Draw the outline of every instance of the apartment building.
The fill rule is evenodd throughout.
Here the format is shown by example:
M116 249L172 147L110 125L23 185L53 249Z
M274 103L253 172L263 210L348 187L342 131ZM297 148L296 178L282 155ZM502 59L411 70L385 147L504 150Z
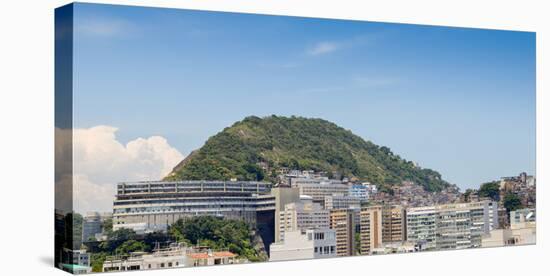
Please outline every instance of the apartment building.
M349 195L349 186L345 184L338 180L321 179L303 178L295 178L291 179L291 183L292 187L298 187L301 195L307 195L312 197L314 202L321 204L324 208L325 200L325 196L331 196L335 194L344 195L346 196Z
M353 184L349 186L349 195L352 197L358 198L360 201L365 202L368 200L369 194L369 190L367 185L361 184Z
M372 207L362 208L360 212L360 253L363 255L368 255L373 253L373 249L380 247L382 243L383 233L383 208L380 206L374 206Z
M355 220L356 212L352 209L334 209L330 211L330 228L334 230L336 234L336 252L337 256L350 256L355 255Z
M306 230L302 230L288 231L284 233L284 237L281 241L271 244L270 249L270 261L296 260L301 259L336 257L336 234L334 229L308 229Z
M278 233L278 238L276 241L284 240L284 236L285 232L290 231L313 229L324 229L329 228L330 222L330 211L324 209L318 203L314 203L311 197L302 195L300 198L300 202L286 204L284 210L279 212Z
M510 212L510 228L500 229L495 229L491 230L489 235L485 235L482 239L482 247L497 247L513 245L521 245L536 244L536 214L535 209L527 208L525 209L516 210Z
M106 219L111 219L113 214L109 213L89 212L83 217L82 228L82 242L86 242L90 240L96 239L96 241L103 231L103 224Z
M172 245L168 248L155 250L153 253L137 252L132 253L128 256L120 257L109 257L103 264L103 272L123 271L142 270L177 267L182 267L186 266L188 249L182 245Z
M289 187L276 187L271 189L271 194L274 196L275 200L274 228L275 233L274 234L274 241L279 242L282 235L280 230L283 227L280 225L281 221L281 212L285 211L285 206L290 203L300 203L300 193L298 188L294 187L295 188Z
M162 229L181 218L199 215L208 215L234 219L242 219L255 226L260 212L273 212L275 208L275 197L270 194L271 183L248 181L147 181L144 182L124 182L118 184L113 207L113 227L120 227L126 225L145 224L152 229Z
M382 209L382 243L394 243L401 242L406 240L406 210L402 206L396 205L391 206L384 206Z
M332 209L345 209L354 208L359 209L361 206L361 200L360 198L347 195L339 194L332 194L334 195L329 195L325 196L324 201L324 205L325 209L331 210Z
M482 201L478 202L450 204L424 207L420 207L410 208L406 210L406 222L407 240L416 243L419 250L434 250L459 249L481 247L483 236L489 234L491 230L498 228L498 215L496 203L489 201Z
M436 206L427 206L423 207L408 208L406 214L406 226L407 240L415 243L419 251L420 250L432 250L436 249L436 235L437 223L436 225L437 210Z

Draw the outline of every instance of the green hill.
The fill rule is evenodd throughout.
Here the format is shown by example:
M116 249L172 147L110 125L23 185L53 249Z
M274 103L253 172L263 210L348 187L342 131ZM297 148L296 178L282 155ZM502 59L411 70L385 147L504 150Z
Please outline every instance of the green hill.
M386 147L376 145L326 120L297 117L273 116L262 118L252 116L236 123L208 139L203 147L193 152L179 164L166 179L173 180L198 180L202 179L217 180L227 180L234 178L241 180L265 180L270 181L275 179L277 169L284 167L291 169L325 171L331 176L335 171L346 177L367 181L380 185L383 190L409 179L429 191L438 191L449 185L437 171L416 167L413 162L405 160L394 154ZM267 171L258 166L262 162L268 165Z

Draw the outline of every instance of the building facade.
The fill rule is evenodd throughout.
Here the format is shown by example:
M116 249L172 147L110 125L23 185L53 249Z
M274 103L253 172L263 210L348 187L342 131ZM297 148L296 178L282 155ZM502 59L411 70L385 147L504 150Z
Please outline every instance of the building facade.
M514 245L523 245L536 244L536 214L535 209L527 208L525 209L516 210L510 212L510 227L503 229L495 229L491 230L489 235L485 235L482 239L482 247L496 247Z
M284 240L284 233L288 231L292 231L312 229L324 229L329 228L330 222L330 211L322 208L318 203L314 203L311 197L307 196L301 196L300 202L296 203L290 203L286 205L284 211L279 212L279 221L278 226L279 240Z
M330 228L334 230L336 234L336 252L337 256L350 256L355 255L355 230L356 212L352 209L334 209L330 211Z
M331 196L335 194L344 195L349 195L349 186L337 180L320 179L302 178L296 178L291 181L292 187L298 187L301 195L307 195L312 197L314 202L321 204L324 207L325 196Z
M360 201L365 202L368 200L369 195L368 188L366 185L362 184L353 184L349 186L349 195L352 197L358 198Z
M336 232L332 229L310 229L304 230L288 231L284 233L284 240L274 243L270 247L270 261L296 260L303 259L324 258L337 256L336 253Z
M407 240L415 243L419 250L432 250L436 249L436 231L437 227L436 222L437 211L435 206L427 206L425 207L416 207L407 209L406 218L406 226Z
M382 243L383 231L382 218L383 220L383 208L380 206L374 206L372 207L362 208L360 212L360 253L363 255L368 255L373 253L373 249L380 247Z
M395 205L391 206L384 206L382 209L382 243L394 243L401 242L406 240L406 210L402 206Z
M120 257L108 258L103 264L103 272L123 271L144 270L165 268L180 267L186 266L187 258L187 248L182 245L173 245L168 248L155 250L153 253L135 252L125 257Z
M435 249L439 250L473 248L481 247L483 236L488 234L493 229L498 228L498 215L496 203L489 201L481 201L480 202L449 204L433 206L410 208L406 210L406 221L407 241L415 242L419 250L431 250Z
M145 182L126 182L118 184L113 209L113 227L123 227L127 225L144 224L151 229L163 229L179 219L199 215L207 215L233 219L242 219L252 225L256 225L258 212L275 211L275 197L270 194L271 184L263 182L233 181L149 181Z
M294 187L295 188L287 187L276 187L271 190L271 194L275 197L275 212L274 216L275 220L274 223L275 235L274 233L275 238L275 242L281 241L280 240L281 235L280 230L282 226L280 225L281 221L281 212L285 211L286 205L290 203L300 203L300 193L298 188Z

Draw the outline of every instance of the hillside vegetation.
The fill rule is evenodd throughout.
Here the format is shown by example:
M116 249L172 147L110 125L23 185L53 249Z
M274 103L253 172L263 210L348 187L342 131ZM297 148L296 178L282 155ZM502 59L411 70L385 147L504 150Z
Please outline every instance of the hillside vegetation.
M437 171L421 168L393 153L388 147L376 145L327 120L298 117L280 117L275 115L263 118L252 116L236 123L208 139L203 147L195 151L179 164L166 179L173 180L227 180L234 178L241 180L260 180L273 181L279 168L286 167L291 169L325 171L331 176L336 172L343 176L371 182L380 185L383 190L407 180L412 181L430 191L439 191L449 185ZM265 170L258 165L261 161L267 164L269 169Z

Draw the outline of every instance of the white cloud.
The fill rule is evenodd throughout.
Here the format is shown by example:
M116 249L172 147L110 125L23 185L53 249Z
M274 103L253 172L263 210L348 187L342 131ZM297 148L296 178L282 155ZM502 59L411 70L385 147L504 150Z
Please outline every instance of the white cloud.
M126 181L157 180L167 175L177 163L183 159L183 155L176 149L169 145L165 138L158 136L154 136L147 138L138 138L129 142L125 145L116 139L117 128L109 126L98 126L90 128L73 130L73 196L74 208L77 212L96 211L112 211L112 204L117 182Z
M326 42L320 42L314 45L314 46L307 50L307 54L309 55L316 56L330 53L335 51L339 49L341 45L339 43L335 42L328 42L324 41Z

